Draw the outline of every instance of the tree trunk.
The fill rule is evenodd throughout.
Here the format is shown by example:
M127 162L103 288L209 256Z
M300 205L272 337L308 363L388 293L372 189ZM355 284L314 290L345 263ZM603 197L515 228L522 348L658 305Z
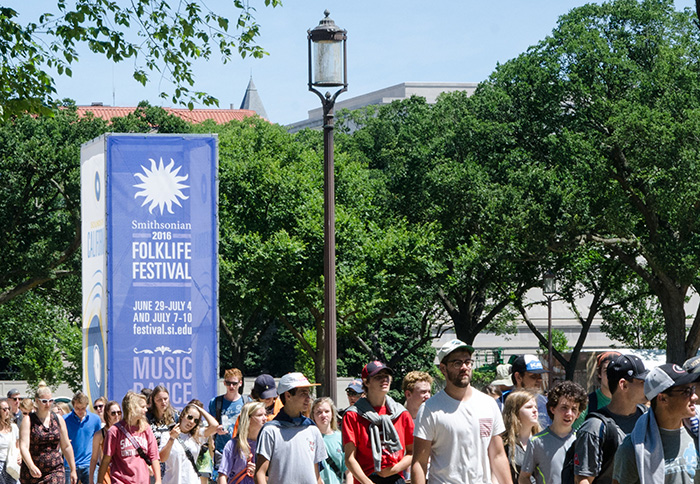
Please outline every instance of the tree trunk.
M675 363L681 366L687 358L685 341L686 333L685 292L676 287L670 283L664 283L661 288L658 295L664 318L667 337L667 342L666 359L667 363Z

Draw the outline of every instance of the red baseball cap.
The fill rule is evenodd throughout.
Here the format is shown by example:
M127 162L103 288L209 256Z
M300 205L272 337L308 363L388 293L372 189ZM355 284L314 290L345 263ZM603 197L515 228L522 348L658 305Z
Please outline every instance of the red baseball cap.
M383 363L377 360L376 360L367 364L363 369L361 375L364 380L375 375L381 371L386 369L392 376L394 373L394 371Z

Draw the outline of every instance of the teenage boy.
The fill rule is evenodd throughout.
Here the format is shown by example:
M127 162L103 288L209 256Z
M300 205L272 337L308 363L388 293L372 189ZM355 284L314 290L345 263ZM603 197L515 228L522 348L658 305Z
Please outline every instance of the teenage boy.
M577 432L574 450L574 471L576 484L611 484L612 478L614 458L617 448L627 434L631 433L638 419L646 412L644 390L644 380L648 373L641 359L633 355L621 355L609 362L606 369L607 384L612 398L608 405L594 412L589 410L589 416ZM598 418L596 414L602 415L605 419ZM613 426L609 430L608 425Z
M413 421L407 410L388 395L394 371L379 361L373 361L365 366L362 371L363 389L366 396L358 400L356 404L347 408L342 420L342 434L346 463L355 480L361 484L381 483L404 484L403 472L410 465L413 446Z
M645 395L651 402L651 409L639 418L631 434L625 438L616 452L612 482L622 484L636 484L687 483L698 482L700 475L698 456L697 439L685 424L684 419L689 419L695 416L696 412L695 406L698 400L696 393L696 382L700 380L700 374L688 373L676 364L665 364L651 370L645 380L644 387Z
M420 371L410 371L404 378L402 382L402 388L405 398L405 406L411 415L415 423L416 416L421 405L431 397L431 392L433 379L428 373Z
M79 391L73 396L72 400L73 410L63 417L66 425L67 433L72 445L74 454L75 466L78 477L78 483L87 484L92 481L89 470L93 447L93 435L102 428L102 422L98 415L87 411L89 400L85 394ZM64 459L65 471L65 478L66 484L70 484L70 469L67 462Z
M273 420L264 425L258 437L256 452L256 468L254 476L254 484L266 484L268 480L272 484L322 484L319 472L319 464L327 459L327 455L321 432L306 415L310 411L311 401L310 384L307 378L300 373L289 373L281 378L277 387L277 391L283 404L282 408Z
M519 484L531 484L531 476L535 477L537 484L561 484L561 476L564 465L566 450L574 443L575 435L572 427L576 419L586 407L588 399L585 390L579 384L569 381L565 381L556 385L549 393L547 399L547 411L552 421L549 427L532 437L526 450L519 478Z
M233 430L241 410L245 402L240 392L243 377L241 371L236 368L226 369L224 376L224 385L226 389L226 393L213 398L209 403L208 408L209 413L216 419L219 424L215 438L215 457L214 468L217 469L220 463L223 450L227 442L231 439Z
M612 394L610 389L606 371L609 364L622 354L616 351L606 351L599 354L596 358L596 378L600 386L588 395L588 404L586 409L577 420L574 425L574 429L580 428L587 416L587 412L593 412L606 406L610 403Z
M511 370L514 386L513 390L527 389L537 393L538 415L540 425L543 429L551 423L547 408L547 398L542 394L543 386L543 380L542 375L545 371L541 362L535 355L526 354L519 356L513 360ZM504 403L508 393L505 393L502 398L502 402Z
M446 387L421 405L416 421L413 462L411 475L413 484L426 484L429 464L429 482L437 484L479 484L493 481L502 484L512 483L508 461L501 436L505 429L501 413L494 399L471 386L473 347L456 339L448 342L438 352L439 367L445 378Z

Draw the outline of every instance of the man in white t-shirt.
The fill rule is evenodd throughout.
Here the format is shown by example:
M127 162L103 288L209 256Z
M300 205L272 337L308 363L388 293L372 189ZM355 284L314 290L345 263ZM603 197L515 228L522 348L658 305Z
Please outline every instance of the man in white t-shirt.
M439 367L446 380L446 388L425 402L418 412L414 434L414 450L411 470L412 484L478 484L492 482L491 473L500 484L512 484L508 461L500 435L505 429L500 411L493 398L471 387L473 347L456 339L445 344L438 352ZM430 462L429 477L427 482L428 462Z

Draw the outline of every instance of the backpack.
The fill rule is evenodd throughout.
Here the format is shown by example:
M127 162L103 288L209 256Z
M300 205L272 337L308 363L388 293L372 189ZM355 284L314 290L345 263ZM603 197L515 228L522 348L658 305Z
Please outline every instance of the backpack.
M601 470L599 476L604 474L607 469L613 464L615 453L619 445L619 438L618 427L614 420L594 411L588 414L587 420L591 418L596 418L602 421L605 428L605 432L602 447L603 454ZM576 441L574 441L566 451L561 477L562 484L569 484L575 482L574 466L575 448ZM597 476L593 481L594 484L597 480Z

